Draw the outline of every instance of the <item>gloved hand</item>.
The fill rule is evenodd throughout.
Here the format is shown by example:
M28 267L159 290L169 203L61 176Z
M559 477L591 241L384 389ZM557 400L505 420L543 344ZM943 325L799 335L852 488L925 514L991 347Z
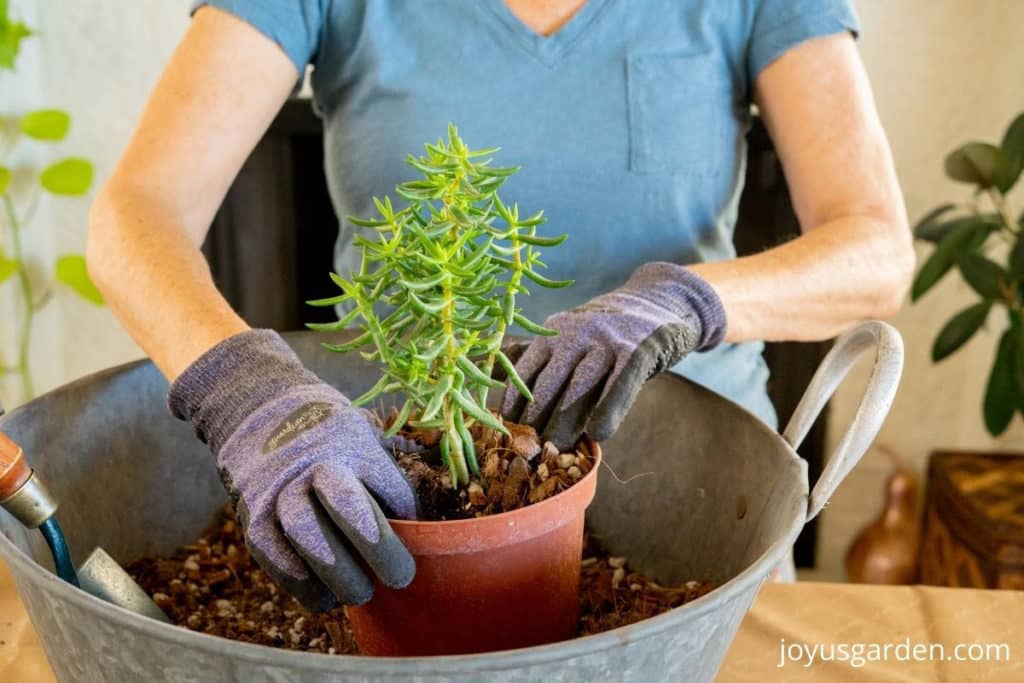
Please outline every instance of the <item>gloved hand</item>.
M562 449L573 447L583 431L599 442L614 434L642 386L650 377L675 365L692 351L710 350L724 338L726 324L725 313L717 294L704 280L683 266L657 261L637 268L622 287L597 297L580 307L550 316L543 326L559 331L559 335L536 337L514 366L533 394L534 401L529 403L510 385L506 390L502 410L504 418L531 426Z
M171 386L168 401L173 414L192 423L198 436L210 446L225 486L234 502L251 554L272 579L309 609L324 611L338 602L357 606L372 597L373 584L359 564L356 553L386 586L406 587L414 576L414 561L390 527L377 501L398 518L415 519L416 505L413 491L393 460L383 449L367 414L305 368L284 340L271 330L249 330L224 340L196 360Z

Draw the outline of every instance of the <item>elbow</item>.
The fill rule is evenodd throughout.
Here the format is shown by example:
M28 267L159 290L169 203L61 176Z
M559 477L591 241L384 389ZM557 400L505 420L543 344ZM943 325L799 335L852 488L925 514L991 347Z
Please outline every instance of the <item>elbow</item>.
M101 190L90 207L88 223L88 231L85 255L88 274L96 286L105 297L109 298L111 285L114 280L113 274L116 269L116 251L118 240L113 236L117 229L116 192L108 185Z
M877 278L874 289L875 293L871 317L884 319L893 316L902 308L913 280L916 263L916 258L909 230L902 220L896 224L900 229L885 242L879 263L884 264L883 268L873 270Z

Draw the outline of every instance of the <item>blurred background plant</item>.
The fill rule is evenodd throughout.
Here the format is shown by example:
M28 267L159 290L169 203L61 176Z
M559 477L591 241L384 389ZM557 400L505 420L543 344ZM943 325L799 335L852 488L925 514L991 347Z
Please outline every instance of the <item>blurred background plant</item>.
M952 317L939 332L932 347L933 362L941 361L960 348L984 326L994 305L1002 307L1008 316L1008 327L1001 336L990 371L983 403L984 424L991 435L997 436L1005 432L1017 411L1024 415L1024 235L1024 214L1015 214L1006 197L1019 179L1024 168L1024 116L1022 112L1007 128L999 145L975 141L960 146L945 157L945 172L951 179L974 185L975 189L969 201L963 204L945 203L927 213L914 229L916 238L935 244L935 249L921 267L912 286L911 297L915 302L954 268L981 299Z
M89 160L73 156L59 158L40 169L24 162L15 165L7 163L16 148L25 143L52 145L66 138L71 124L71 116L63 110L46 108L24 113L0 113L0 229L0 287L9 283L16 285L20 319L14 324L2 326L6 330L17 330L16 359L0 359L0 374L17 375L21 383L21 400L27 400L35 394L29 365L34 315L50 301L53 282L61 282L86 300L98 305L103 303L102 296L87 275L84 255L77 253L62 254L52 269L52 279L38 277L35 273L51 269L32 269L23 247L22 233L31 223L41 201L47 196L70 197L85 195L93 182L93 166ZM32 36L32 29L11 15L8 0L0 0L0 83L6 72L15 71L22 41Z

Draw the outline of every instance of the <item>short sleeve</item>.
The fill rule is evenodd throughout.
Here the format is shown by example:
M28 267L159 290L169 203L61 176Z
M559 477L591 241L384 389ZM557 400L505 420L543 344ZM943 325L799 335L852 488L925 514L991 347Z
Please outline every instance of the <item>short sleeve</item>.
M849 0L760 0L754 17L748 52L748 71L750 83L754 82L763 69L789 49L807 40L846 31L857 37L860 30L859 22Z
M199 0L192 5L191 13L206 5L216 7L245 21L279 45L291 60L300 76L304 74L306 65L314 60L319 46L320 38L329 0Z

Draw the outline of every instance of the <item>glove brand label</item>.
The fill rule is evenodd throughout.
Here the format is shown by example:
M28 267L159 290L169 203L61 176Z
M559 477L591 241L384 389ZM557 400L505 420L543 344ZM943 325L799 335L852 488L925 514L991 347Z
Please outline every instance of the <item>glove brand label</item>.
M317 425L325 420L331 414L331 404L324 402L314 402L300 407L288 415L267 440L264 445L262 451L265 455L291 442L306 430Z

